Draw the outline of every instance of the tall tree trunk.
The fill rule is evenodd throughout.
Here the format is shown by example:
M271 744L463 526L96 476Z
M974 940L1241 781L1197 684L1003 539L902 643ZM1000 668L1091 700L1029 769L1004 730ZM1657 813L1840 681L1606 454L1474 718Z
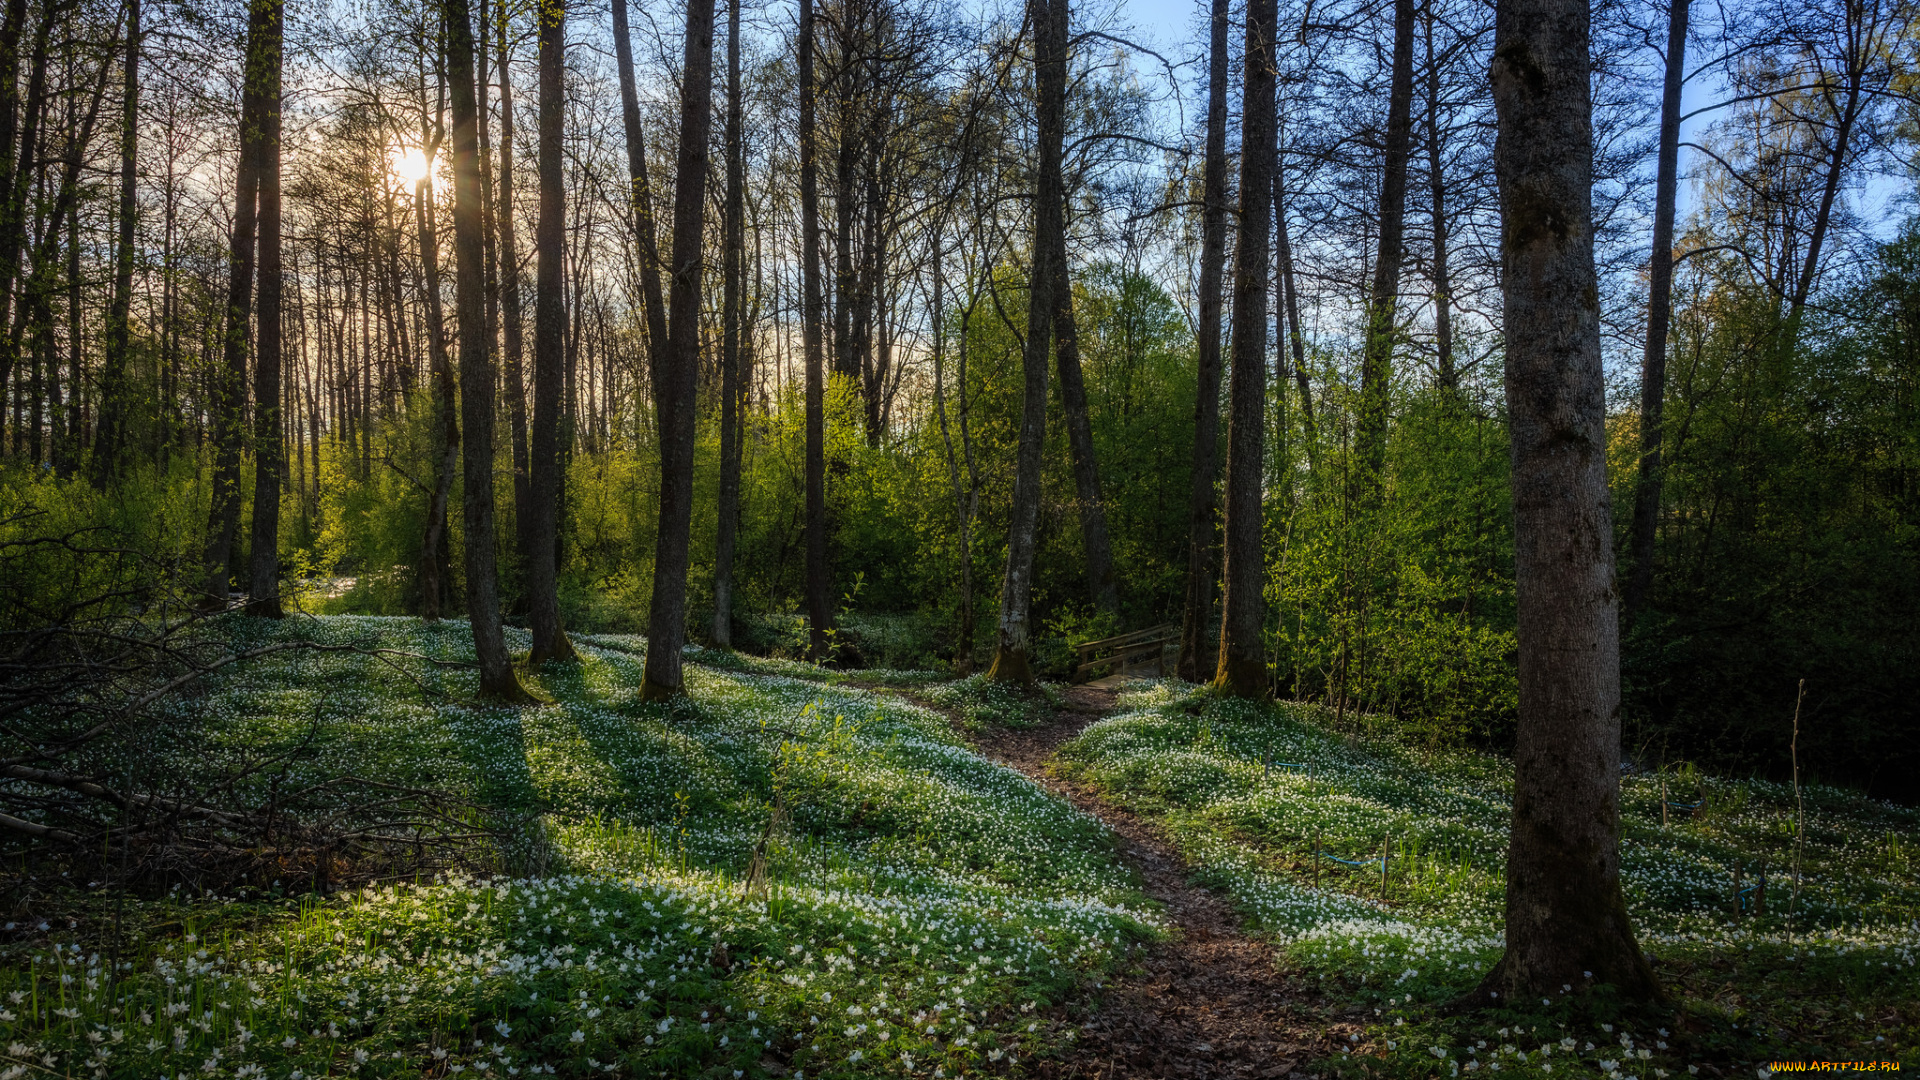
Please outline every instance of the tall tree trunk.
M1262 538L1264 515L1265 364L1273 168L1276 142L1276 49L1277 10L1275 0L1249 0L1244 55L1239 228L1235 245L1228 439L1225 492L1224 601L1215 685L1224 693L1243 698L1265 698L1268 683L1263 639L1265 566Z
M971 674L973 659L972 576L971 570L972 534L968 494L961 481L960 455L956 450L947 409L944 375L945 343L943 218L936 218L933 233L933 284L932 303L933 331L934 405L947 460L950 486L955 508L960 566L960 630L955 665L961 675ZM962 351L965 342L963 313ZM963 361L960 370L964 379Z
M1674 236L1678 178L1678 148L1690 7L1690 0L1670 0L1669 26L1657 156L1656 197L1650 257L1648 313L1643 355L1639 431L1640 453L1630 534L1630 571L1623 597L1622 630L1629 630L1643 608L1652 583L1655 538L1663 483L1663 418L1667 343L1670 331Z
M526 553L526 588L532 643L528 663L538 664L550 659L575 659L575 653L562 628L557 595L558 520L561 477L558 439L568 320L565 291L565 259L566 203L564 187L565 51L565 9L558 0L542 0L537 9L539 70L538 123L539 211L535 234L536 258L534 365L528 518L523 530Z
M853 251L858 201L854 190L860 143L856 135L854 70L856 66L850 58L856 47L855 35L857 15L842 10L842 21L838 26L841 50L841 67L834 198L836 225L835 232L833 374L849 378L857 391L861 386L860 357L853 320L857 291Z
M133 241L137 217L136 174L138 144L139 64L141 47L140 0L128 0L128 19L124 59L120 151L120 184L113 289L107 314L101 382L99 426L89 472L94 485L103 488L118 477L126 461L130 388L127 373L131 350L130 310L134 262Z
M1078 351L1077 323L1073 309L1063 232L1052 246L1057 254L1053 267L1052 299L1054 306L1055 355L1073 464L1082 530L1084 555L1090 597L1098 611L1115 616L1119 614L1118 591L1091 428L1088 403Z
M1434 31L1436 18L1429 0L1424 9L1425 48L1429 70L1426 85L1427 144L1433 253L1432 270L1436 358L1439 383L1443 392L1450 395L1457 390L1458 377L1455 368L1451 310L1452 299L1449 260L1450 242L1444 166L1444 136L1440 106L1441 59L1435 48Z
M712 639L718 647L730 647L733 562L738 528L742 459L740 401L741 390L742 306L744 259L744 163L741 126L740 0L729 0L728 79L723 141L726 156L721 373L720 448L721 455L715 564Z
M1797 345L1799 327L1819 268L1825 238L1830 228L1834 208L1847 161L1854 129L1858 123L1865 93L1863 65L1869 61L1864 56L1849 55L1846 94L1837 119L1837 125L1820 202L1817 206L1802 267L1794 279L1782 355L1789 355Z
M1034 34L1037 161L1035 175L1033 260L1029 275L1028 325L1023 349L1024 393L1008 534L1008 556L1002 586L995 655L986 677L998 681L1032 685L1030 607L1033 562L1036 549L1047 399L1048 357L1055 303L1052 293L1060 276L1053 263L1065 255L1059 248L1064 234L1063 152L1068 12L1067 0L1026 0Z
M1368 319L1363 357L1361 398L1356 437L1362 487L1376 494L1382 483L1397 314L1397 300L1404 249L1405 206L1411 139L1412 59L1416 0L1394 0L1394 22L1389 97L1379 211L1378 247L1372 285L1368 300Z
M1215 569L1218 546L1215 488L1219 471L1219 403L1222 368L1222 302L1228 207L1226 140L1229 0L1213 0L1210 23L1208 109L1203 176L1202 248L1198 288L1197 385L1194 415L1195 431L1190 486L1185 595L1177 673L1184 681L1201 682L1208 674L1206 651L1214 602Z
M1494 165L1501 203L1507 403L1510 417L1518 648L1519 719L1506 894L1506 953L1473 996L1482 1005L1505 1005L1492 994L1559 997L1565 986L1613 984L1626 999L1656 998L1661 993L1631 928L1620 884L1618 631L1606 476L1606 416L1591 205L1592 167L1590 12L1585 0L1507 0L1497 9L1491 80L1498 121Z
M524 345L524 322L514 200L514 113L511 76L511 51L506 0L499 0L496 33L501 115L498 228L503 357L513 468L516 522L522 538L521 557L526 555L525 537L528 518L530 457L525 387L523 373Z
M820 218L818 198L818 136L816 124L815 35L813 0L799 0L798 57L799 107L798 130L801 211L803 299L803 344L805 375L805 591L808 614L810 658L818 664L827 660L832 634L832 579L827 557L826 532L824 423L825 378L824 319L820 257Z
M221 363L214 372L210 406L213 417L214 452L208 538L203 558L205 603L212 607L225 606L231 578L230 562L241 509L240 459L244 437L243 414L246 396L247 357L256 248L257 203L261 148L265 132L266 88L259 77L259 62L278 10L272 0L251 0L246 51L247 56L240 122L240 152L236 172L235 213L229 247L229 281Z
M1301 320L1288 223L1285 171L1276 160L1273 189L1276 254L1284 299L1288 338L1293 360L1293 373L1300 397L1303 425L1310 469L1315 463L1317 436L1311 384L1306 362L1304 332Z
M35 31L27 81L28 87L23 110L14 108L18 87L16 51L19 31L24 28L25 6L23 0L9 0L6 40L0 46L0 131L6 138L0 147L0 217L0 314L7 317L0 329L0 388L7 385L19 356L16 328L25 320L24 297L17 298L9 311L5 306L7 298L14 296L14 285L27 232L27 198L40 143L39 132L46 104L46 74L51 36L58 12L52 9L42 9ZM20 131L17 142L13 134L16 116L20 117Z
M459 339L463 474L463 514L467 604L480 670L481 696L515 704L533 701L516 677L505 644L499 609L494 524L493 460L495 379L484 331L484 255L482 241L473 29L467 0L444 0L446 60L452 122L453 207L456 315Z
M282 362L283 346L281 168L283 17L283 0L252 0L269 8L257 70L264 102L258 166L258 300L254 392L255 487L250 544L249 614L276 619L283 615L279 591L280 565L278 555L280 495L286 455L283 423Z
M710 129L714 0L688 0L672 245L673 272L669 289L669 336L666 349L656 364L653 379L661 450L660 517L649 618L648 644L641 695L647 701L684 695L682 666L692 501L692 463L695 438L695 384L698 366L703 259L702 243Z
M421 616L428 621L440 619L451 594L448 525L452 485L460 463L459 404L453 361L449 353L441 295L437 234L434 220L431 170L415 183L416 232L422 267L422 297L433 383L431 407L433 414L432 442L435 465L418 570ZM426 139L429 163L440 141L430 137Z
M667 315L659 278L659 270L662 264L657 245L655 218L647 168L645 139L639 113L625 0L612 0L613 31L622 106L622 116L629 175L629 199L639 256L642 306L647 328L650 366L659 362L667 341Z

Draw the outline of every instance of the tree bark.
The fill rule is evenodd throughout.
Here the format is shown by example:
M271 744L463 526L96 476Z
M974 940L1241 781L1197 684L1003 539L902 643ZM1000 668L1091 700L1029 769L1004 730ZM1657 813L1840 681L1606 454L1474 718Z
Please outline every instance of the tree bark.
M565 293L566 194L564 190L565 50L565 7L557 0L544 0L536 8L538 39L538 135L539 209L535 233L536 259L534 356L528 516L522 531L525 547L528 614L532 638L528 664L574 659L576 655L562 628L557 595L559 500L562 481L558 439L569 316Z
M659 279L660 258L647 168L644 132L640 121L625 0L612 0L613 31L622 105L622 118L629 172L630 205L639 252L639 270L642 304L648 335L650 365L660 361L668 336L666 308Z
M1198 285L1197 386L1194 415L1195 432L1190 485L1185 595L1177 673L1182 680L1198 683L1208 676L1206 648L1213 611L1218 539L1216 488L1219 471L1219 403L1222 368L1222 300L1228 213L1226 130L1228 87L1228 31L1231 11L1228 0L1213 0L1210 22L1208 109L1203 176L1202 248Z
M1275 0L1249 0L1244 55L1239 225L1235 253L1225 519L1225 593L1215 687L1231 696L1260 699L1267 696L1267 674L1263 640L1264 618L1263 486L1266 387L1265 378L1268 267L1277 118L1275 110L1277 10Z
M255 351L254 416L255 485L250 544L250 615L279 619L284 614L279 592L280 563L278 553L281 482L286 461L282 387L283 319L283 280L281 218L281 129L284 6L282 0L252 0L269 8L257 67L263 100L262 133L258 150L258 234L257 339ZM139 0L129 0L135 11Z
M1062 222L1062 236L1051 245L1056 254L1053 267L1052 298L1054 305L1055 357L1073 465L1082 530L1084 557L1090 597L1098 611L1118 617L1119 598L1082 370L1079 358L1077 324L1073 309Z
M1677 161L1690 6L1690 0L1671 0L1657 157L1656 196L1649 269L1649 291L1646 336L1643 351L1639 431L1640 453L1630 534L1630 569L1623 602L1622 631L1630 630L1643 607L1651 587L1657 522L1663 483L1663 421L1666 360L1670 323L1678 176Z
M235 212L229 247L229 281L221 363L212 375L211 404L214 448L208 539L203 556L205 605L215 608L225 606L230 585L230 560L241 509L240 458L244 437L243 414L246 396L247 358L255 264L260 157L267 104L257 65L274 11L272 0L252 0L249 6L246 72L240 120L240 152L236 170Z
M798 57L799 106L798 131L801 210L806 449L805 454L805 589L808 614L810 659L823 664L828 658L832 632L832 579L827 556L826 531L824 424L825 380L823 286L820 262L820 217L818 199L818 136L816 124L815 35L813 0L799 0Z
M685 640L685 607L689 559L695 429L695 385L698 366L703 259L702 246L710 132L714 0L688 0L681 99L681 121L677 154L667 348L656 363L653 380L661 451L660 517L649 617L648 643L641 697L646 701L683 696L682 648Z
M506 648L499 610L492 473L495 379L484 329L484 254L482 241L473 32L468 0L444 0L447 75L450 85L454 195L455 298L459 344L463 474L463 514L467 604L480 670L480 694L506 703L521 704L534 700L519 683Z
M1564 986L1614 985L1626 999L1656 998L1661 992L1630 925L1620 884L1618 629L1606 476L1605 403L1591 205L1592 169L1590 14L1585 0L1505 0L1496 14L1491 82L1498 120L1494 163L1501 204L1507 403L1510 417L1518 643L1519 723L1514 758L1515 784L1507 872L1504 955L1471 999L1483 1005L1505 1005L1494 994L1559 997Z
M511 75L511 53L506 0L500 0L496 34L501 110L499 188L497 224L500 259L500 285L502 316L502 343L513 469L516 521L521 538L521 558L525 560L527 547L525 541L530 495L528 428L523 366L524 354L524 321L514 199L514 112Z
M431 118L422 117L422 151L430 167L416 182L414 196L416 237L421 263L421 299L433 385L431 442L435 460L417 575L421 618L432 622L441 618L451 595L449 517L452 486L460 463L460 429L457 385L445 324L431 166L442 142L438 98Z
M101 489L120 477L127 449L130 389L127 384L127 371L132 347L130 317L134 256L133 244L137 213L136 170L138 146L139 66L141 47L140 0L128 0L128 17L124 59L120 151L120 181L114 279L107 316L100 390L100 412L93 455L90 461L90 480Z
M1427 144L1433 253L1432 268L1436 358L1438 379L1442 391L1450 395L1457 390L1458 378L1455 368L1451 310L1451 286L1449 260L1450 241L1444 167L1442 118L1440 108L1441 60L1435 49L1434 36L1435 17L1430 2L1425 7L1424 29L1426 54L1429 68L1426 84Z
M0 189L0 315L8 318L0 333L0 388L8 385L19 357L17 327L26 315L18 301L9 313L3 299L12 295L27 231L27 197L39 146L39 130L45 109L48 54L56 11L43 9L38 20L30 60L24 109L18 109L17 44L24 22L26 6L22 0L9 0L4 43L0 43L0 75L5 76L0 88L0 135L6 136L0 150L0 179L6 182ZM20 124L19 137L13 135L17 116Z
M1273 190L1276 253L1284 298L1288 337L1293 359L1293 372L1300 399L1310 469L1315 463L1317 436L1311 384L1306 365L1304 332L1300 316L1286 208L1285 172L1276 160Z
M1355 437L1364 486L1376 492L1382 484L1390 393L1392 356L1396 334L1397 300L1404 249L1405 206L1411 139L1412 62L1415 0L1394 0L1394 22L1389 100L1379 212L1379 234L1374 277L1368 303L1368 322L1363 355L1361 401Z
M720 471L714 583L713 643L730 648L733 562L738 527L742 458L740 410L744 241L744 163L741 126L740 0L729 0L728 79L723 142L726 158L723 271L720 436Z
M1008 537L1008 556L1002 586L995 655L986 677L992 680L1030 685L1035 681L1031 660L1030 600L1037 535L1047 399L1048 357L1055 306L1054 289L1061 276L1054 264L1065 256L1059 248L1064 233L1063 152L1066 79L1068 0L1026 0L1034 35L1037 158L1035 176L1033 260L1029 275L1028 325L1023 349L1024 391Z

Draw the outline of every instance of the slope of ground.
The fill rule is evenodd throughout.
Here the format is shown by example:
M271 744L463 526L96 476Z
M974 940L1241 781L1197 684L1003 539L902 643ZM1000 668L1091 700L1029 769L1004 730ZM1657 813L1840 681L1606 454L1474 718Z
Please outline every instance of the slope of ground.
M967 750L940 715L882 694L732 663L689 666L690 701L667 707L639 703L640 641L585 637L580 662L552 665L532 681L554 704L529 711L472 707L472 672L349 654L301 654L260 664L179 705L195 723L137 751L187 765L294 754L248 783L294 785L341 772L454 789L499 810L491 824L525 823L488 874L380 883L321 901L298 879L243 902L176 895L89 916L13 911L0 983L0 1076L216 1077L618 1075L953 1076L1014 1071L1076 1036L1057 1005L1161 933L1161 921L1095 821L1013 771ZM260 630L464 660L472 655L464 626L397 619L331 618Z
M1436 1008L1472 988L1498 955L1510 765L1500 758L1467 752L1427 753L1330 729L1317 709L1232 703L1179 683L1162 683L1123 696L1123 713L1098 722L1061 747L1052 766L1060 775L1156 827L1203 880L1227 891L1253 928L1271 938L1288 967L1367 1009L1369 1024L1344 1047L1356 1070L1409 1077L1489 1069L1525 1076L1601 1075L1652 1079L1679 1072L1750 1076L1777 1060L1901 1061L1920 1045L1920 887L1911 855L1920 839L1920 814L1830 788L1808 788L1799 887L1794 888L1795 802L1781 786L1680 774L1666 779L1666 802L1700 806L1661 815L1662 779L1646 774L1623 778L1625 885L1644 943L1680 1002L1679 1016L1642 1016L1610 1007L1599 995L1568 994L1465 1016L1442 1015Z

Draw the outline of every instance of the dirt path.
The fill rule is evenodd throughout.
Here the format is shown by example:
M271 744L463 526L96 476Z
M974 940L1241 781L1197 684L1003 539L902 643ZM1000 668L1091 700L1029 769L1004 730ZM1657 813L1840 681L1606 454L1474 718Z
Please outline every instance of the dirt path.
M1326 1022L1326 1005L1314 991L1276 970L1272 948L1243 936L1236 915L1223 897L1189 883L1182 861L1148 823L1045 771L1055 749L1116 706L1112 692L1075 686L1049 725L1025 730L994 729L971 737L986 756L1017 769L1107 824L1122 841L1124 858L1140 872L1148 895L1165 904L1175 935L1146 954L1141 968L1104 987L1097 1010L1085 1021L1077 1051L1042 1067L1041 1075L1065 1080L1305 1077L1301 1064L1332 1052L1358 1025Z

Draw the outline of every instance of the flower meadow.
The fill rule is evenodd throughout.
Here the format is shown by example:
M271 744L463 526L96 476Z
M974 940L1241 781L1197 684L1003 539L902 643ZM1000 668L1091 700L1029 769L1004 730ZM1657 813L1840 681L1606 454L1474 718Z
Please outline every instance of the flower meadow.
M524 710L474 706L471 670L353 653L286 653L216 679L127 755L182 767L297 751L248 782L293 785L342 772L458 792L494 810L513 837L473 872L380 882L322 898L302 879L244 898L188 895L116 900L7 924L0 987L0 1076L261 1077L767 1076L815 1077L1004 1075L1075 1036L1059 1003L1163 931L1099 824L1017 774L969 752L933 711L833 680L691 650L687 700L667 706L640 703L641 639L581 636L579 662L550 665L528 681L553 704ZM472 658L465 626L398 619L331 617L235 629L261 638L284 634L456 660Z
M1056 768L1158 824L1204 879L1230 893L1253 928L1272 936L1285 960L1378 1022L1346 1049L1352 1060L1393 1075L1452 1075L1484 1069L1522 1075L1656 1078L1738 1067L1749 1076L1773 1058L1817 1057L1893 1061L1920 1053L1920 901L1920 813L1832 788L1807 786L1800 880L1794 881L1795 801L1791 786L1670 771L1664 778L1667 803L1700 805L1688 813L1671 805L1662 824L1662 776L1652 772L1623 776L1623 879L1640 938L1688 1019L1635 1023L1596 995L1564 994L1453 1018L1434 1009L1474 989L1500 955L1511 763L1490 753L1416 750L1397 741L1334 731L1318 707L1235 703L1174 681L1135 685L1118 714L1096 723L1060 750Z

